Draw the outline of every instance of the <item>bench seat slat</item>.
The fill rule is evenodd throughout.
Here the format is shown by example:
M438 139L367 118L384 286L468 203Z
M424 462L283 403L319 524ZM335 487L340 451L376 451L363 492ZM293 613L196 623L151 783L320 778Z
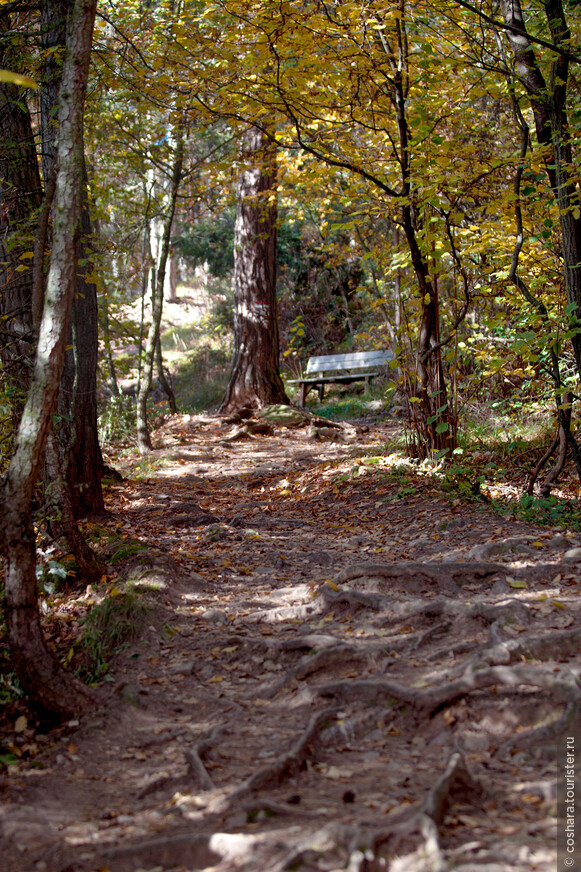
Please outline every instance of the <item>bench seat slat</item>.
M306 373L323 372L328 371L361 368L385 365L394 357L393 352L386 350L378 350L380 351L360 352L354 352L343 354L325 355L313 357L309 359L307 364Z

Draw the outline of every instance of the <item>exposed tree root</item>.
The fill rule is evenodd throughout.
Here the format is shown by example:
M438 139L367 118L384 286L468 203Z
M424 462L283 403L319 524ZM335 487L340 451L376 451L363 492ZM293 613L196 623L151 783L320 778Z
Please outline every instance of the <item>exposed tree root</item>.
M261 698L268 699L272 698L284 687L295 681L301 680L320 670L332 668L337 665L345 665L346 661L350 665L363 664L369 661L369 655L364 651L359 650L354 646L342 643L338 643L333 647L326 648L314 655L303 657L295 667L290 669L278 679L270 684L259 694Z
M416 563L411 562L407 563L387 564L363 563L347 567L336 576L334 581L339 584L358 579L369 578L380 579L386 581L395 581L409 579L430 584L452 582L457 586L461 582L477 579L481 580L506 571L507 567L501 564L473 562L469 563L451 562Z
M203 762L203 758L212 750L219 738L229 733L229 727L226 725L220 725L212 730L206 735L200 738L194 748L185 751L185 755L188 766L189 776L195 787L202 790L214 790L215 786Z
M572 700L581 706L581 689L577 686L575 675L568 670L556 674L551 667L533 667L526 664L519 664L510 667L504 666L482 667L478 669L471 664L461 678L427 690L422 690L404 686L392 681L373 679L329 683L318 689L319 695L326 697L339 697L343 700L354 700L363 697L371 697L375 700L392 698L410 705L420 714L427 715L465 695L481 689L499 684L512 687L527 685L540 688L549 692L561 702L567 704Z
M211 845L212 837L207 834L180 833L107 849L101 852L101 856L108 866L114 864L115 872L131 872L140 866L149 869L155 866L170 867L180 864L196 869L213 866L223 858ZM66 867L60 872L78 872L78 859L75 864Z
M386 867L383 859L386 855L394 861L389 868L401 872L405 870L421 872L443 870L447 867L439 845L438 827L443 821L454 796L458 794L465 800L468 794L480 799L483 792L480 784L471 776L461 754L455 753L450 759L445 770L419 805L396 816L388 829L374 832L369 841L370 851L361 856L361 862L357 865L353 856L349 869L373 872L383 871Z
M457 602L445 600L436 600L411 611L402 616L393 617L382 623L384 627L390 624L396 624L404 620L409 624L413 623L418 619L433 618L452 619L462 618L469 619L475 619L479 618L490 623L500 619L517 619L522 623L529 623L531 616L531 611L528 606L518 600L513 599L497 604L476 603L470 606Z
M409 647L409 653L416 651L428 643L437 639L438 637L447 635L449 633L452 626L451 622L439 622L436 626L432 627L413 640Z
M186 750L185 755L188 764L189 774L194 786L202 790L213 790L215 786L202 761L198 747Z
M545 748L551 743L556 741L564 734L567 729L574 728L578 730L581 724L581 706L578 702L572 701L567 705L563 714L556 720L542 726L519 733L500 745L495 753L499 755L516 750L526 750L530 748Z
M443 870L447 867L439 845L438 830L455 795L461 795L464 801L468 794L480 799L483 793L482 788L471 776L461 754L455 753L450 759L446 768L421 803L394 816L389 828L366 835L358 828L349 825L333 824L321 829L290 851L276 868L276 872L287 872L292 868L319 869L318 861L324 854L328 864L331 857L340 857L341 868L354 872L384 872L386 856L395 862L389 866L402 872L422 872Z
M545 497L550 495L551 488L564 468L568 451L566 428L570 430L573 396L571 392L566 392L560 400L565 426L560 421L557 433L551 445L530 474L526 494L533 495L535 482L542 468L548 461L559 445L559 451L556 462L545 478L540 489L541 495Z
M356 846L361 834L358 828L337 822L329 824L309 836L287 853L281 863L276 866L274 872L289 872L294 869L309 870L317 870L321 868L317 861L323 855L333 854L339 863L350 856Z
M462 791L462 796L465 797L466 793L473 794L482 792L480 785L476 782L467 769L465 761L461 754L455 753L450 759L445 771L437 780L420 806L420 813L427 814L438 826L443 820L453 795L459 787Z
M478 659L490 665L508 664L524 658L539 661L548 661L553 660L561 662L578 653L581 647L581 628L577 627L568 630L558 631L540 636L500 641L488 650L481 653Z
M320 593L328 605L335 606L342 604L347 604L352 611L358 608L367 608L375 611L379 611L389 605L388 597L378 594L368 594L353 590L346 589L335 591L330 585L326 584L321 588Z
M219 804L219 808L212 809L219 812L237 803L251 794L267 788L277 786L282 782L295 776L305 765L307 759L313 752L313 747L321 733L335 716L338 708L328 708L312 716L307 727L287 754L283 755L277 763L268 765L260 769L236 788Z

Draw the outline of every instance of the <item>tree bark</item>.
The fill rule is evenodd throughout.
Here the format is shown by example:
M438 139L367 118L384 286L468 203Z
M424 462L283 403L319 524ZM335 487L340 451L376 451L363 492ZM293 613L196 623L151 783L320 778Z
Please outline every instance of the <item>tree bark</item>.
M238 181L234 245L235 249L234 283L235 297L235 351L231 378L219 411L227 415L242 408L260 409L269 405L290 403L280 376L276 284L276 250L277 246L276 153L275 148L262 131L251 128L244 137L243 148L247 164Z
M581 201L573 179L577 173L572 162L572 152L566 107L569 72L569 62L565 53L557 55L551 64L549 84L545 79L538 63L534 48L528 37L520 0L501 0L500 5L505 22L508 26L507 35L513 54L517 72L528 94L534 118L537 140L544 149L545 170L558 205L567 303L575 307L571 326L581 326ZM568 49L571 37L561 0L546 0L545 13L554 43L559 48ZM571 337L578 373L581 377L581 332Z
M139 453L145 454L151 450L152 446L147 417L147 400L151 389L156 347L158 340L163 306L165 275L171 240L171 233L177 198L182 176L184 148L184 133L181 126L178 131L169 197L168 210L166 214L162 241L156 275L155 289L152 298L152 317L145 348L143 368L137 400L137 441Z
M161 387L167 398L171 413L178 413L178 406L173 388L166 374L163 363L163 359L160 334L158 333L155 352L155 356L158 378Z
M35 223L42 201L42 189L30 117L21 87L0 82L0 231L0 354L4 376L7 380L14 422L17 426L30 380L30 364L34 348L34 335L32 315L33 261L31 257ZM0 68L15 69L17 65L9 39L3 38L10 30L10 18L4 10L0 15Z
M421 316L417 351L418 405L410 404L410 414L414 432L416 453L423 459L433 452L446 451L450 453L455 446L452 415L448 406L447 391L441 353L439 300L437 285L430 275L427 259L418 242L418 218L413 200L409 132L406 110L406 87L403 73L398 69L394 76L394 102L398 125L402 179L402 188L405 199L401 211L401 221L410 253L412 265L418 285L421 304ZM400 38L400 56L407 62L407 39ZM447 425L446 429L438 425Z
M83 110L97 0L75 0L67 31L67 51L63 68L58 121L58 169L53 207L53 239L46 293L31 383L16 438L16 448L8 468L3 489L4 541L6 560L5 588L7 629L13 664L25 691L40 710L61 716L76 714L88 706L94 698L93 693L64 669L56 656L46 645L39 618L35 569L35 541L31 505L34 488L43 463L44 450L59 389L76 282L77 256L82 207L83 161L82 138Z
M74 518L103 513L104 507L101 480L103 462L98 438L97 407L98 316L96 283L87 281L92 262L91 225L88 207L86 171L83 164L83 207L77 280L73 309L70 349L66 353L58 404L59 419L55 432L61 455L61 464L69 490ZM62 67L62 51L65 45L67 16L71 13L72 0L45 0L42 7L41 36L45 57L43 68L43 86L41 90L41 118L43 171L47 180L54 171L58 130L55 121Z

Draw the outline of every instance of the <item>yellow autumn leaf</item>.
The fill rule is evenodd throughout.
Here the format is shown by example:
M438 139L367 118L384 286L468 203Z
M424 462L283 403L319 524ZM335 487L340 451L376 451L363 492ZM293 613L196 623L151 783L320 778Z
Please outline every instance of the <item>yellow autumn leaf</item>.
M0 82L4 82L7 83L35 89L38 89L38 84L33 80L28 77L4 69L0 69Z

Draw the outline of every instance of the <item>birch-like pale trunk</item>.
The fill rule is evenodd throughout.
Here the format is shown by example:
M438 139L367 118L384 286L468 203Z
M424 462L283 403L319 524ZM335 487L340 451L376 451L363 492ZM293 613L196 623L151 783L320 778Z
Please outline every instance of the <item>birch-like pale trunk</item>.
M159 338L160 327L163 305L165 276L171 241L171 234L177 198L183 169L184 135L181 126L178 131L167 213L165 218L154 292L152 296L152 315L145 348L143 366L137 399L137 413L136 430L138 450L142 454L148 453L152 448L147 415L147 400L151 390L157 343Z

